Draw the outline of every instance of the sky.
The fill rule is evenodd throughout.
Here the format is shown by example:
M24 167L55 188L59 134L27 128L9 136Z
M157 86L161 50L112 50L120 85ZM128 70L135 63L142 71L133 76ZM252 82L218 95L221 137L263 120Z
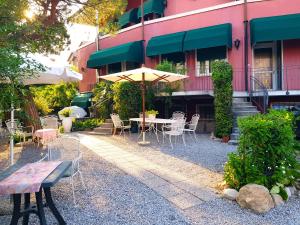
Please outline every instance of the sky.
M79 24L74 24L72 25L67 25L67 29L70 36L70 41L71 41L70 45L65 48L59 55L51 55L43 56L45 55L35 54L33 58L39 61L39 62L50 66L49 64L53 64L59 66L64 66L68 65L68 64L67 60L71 52L75 51L79 46L81 42L90 42L95 40L96 34L96 28L92 26L83 25Z

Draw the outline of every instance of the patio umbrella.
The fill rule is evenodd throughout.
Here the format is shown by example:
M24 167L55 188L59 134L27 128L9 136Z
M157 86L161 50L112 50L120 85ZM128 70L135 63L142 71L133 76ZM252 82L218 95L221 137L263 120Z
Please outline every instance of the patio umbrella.
M82 80L82 74L76 72L72 70L67 66L50 66L46 71L42 72L39 73L36 77L24 80L23 82L25 85L42 84L56 84L62 81L68 82L79 81L77 80Z
M23 84L27 85L40 84L56 84L62 81L64 81L69 82L82 80L82 74L76 72L71 70L68 66L46 66L49 68L44 72L40 72L37 76L23 81ZM13 136L11 136L10 143L10 164L13 165L14 159L14 143ZM11 106L11 121L15 120L14 119L14 111L16 110L12 101Z
M145 94L146 86L145 81L152 83L150 84L155 84L159 82L163 82L168 83L184 79L188 77L189 76L184 75L156 70L150 68L144 67L143 67L136 69L122 72L103 76L100 76L100 78L114 82L141 82L142 100L142 111L143 115L142 128L142 142L138 143L144 145L151 143L145 140Z

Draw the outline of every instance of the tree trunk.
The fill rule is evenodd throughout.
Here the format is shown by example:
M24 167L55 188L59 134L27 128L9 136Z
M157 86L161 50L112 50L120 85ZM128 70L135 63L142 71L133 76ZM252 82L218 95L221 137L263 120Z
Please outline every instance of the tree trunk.
M38 111L36 106L34 102L32 94L31 95L30 90L26 96L24 96L26 100L24 104L24 111L26 114L27 115L25 119L25 125L28 126L33 126L34 128L34 130L41 129L41 124Z

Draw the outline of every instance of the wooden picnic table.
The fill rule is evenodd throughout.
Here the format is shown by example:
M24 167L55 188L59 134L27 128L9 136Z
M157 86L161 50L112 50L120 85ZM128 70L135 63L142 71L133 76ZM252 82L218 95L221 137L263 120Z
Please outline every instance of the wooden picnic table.
M45 179L44 179L38 192L35 192L36 201L36 205L32 205L30 201L30 193L24 193L24 208L25 209L21 210L21 204L22 194L16 193L18 194L12 194L13 198L13 213L10 225L17 225L20 218L23 217L23 225L28 225L30 213L31 214L33 213L38 215L41 225L47 225L44 211L44 207L48 207L51 211L60 225L65 225L66 223L61 215L57 209L52 198L51 192L51 188L56 185L59 180L64 177L69 168L71 167L72 163L71 161L64 161L53 170L49 176ZM8 177L19 169L21 167L16 165L9 168L0 174L0 181L1 181ZM45 196L46 204L43 204L43 197L42 192L44 191Z

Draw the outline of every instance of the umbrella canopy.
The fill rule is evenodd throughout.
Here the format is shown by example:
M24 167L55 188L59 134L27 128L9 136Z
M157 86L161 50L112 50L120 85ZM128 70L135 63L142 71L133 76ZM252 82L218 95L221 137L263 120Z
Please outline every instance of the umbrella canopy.
M115 82L123 82L127 81L132 82L141 82L142 98L142 108L143 116L142 129L142 133L143 141L138 143L144 145L148 144L150 143L145 140L145 93L146 87L145 83L146 81L156 85L157 82L165 82L167 83L176 81L184 79L188 77L188 76L179 74L162 71L152 69L150 68L143 67L136 69L122 72L108 75L102 76L99 78Z
M144 76L144 81L153 82L153 83L162 82L172 82L184 79L188 77L189 76L179 74L161 71L145 67L141 67L141 68L126 71L108 75L102 76L99 78L115 82L122 82L126 81L135 82L139 82L143 81L143 74Z
M22 82L26 85L41 84L56 84L62 81L69 82L77 81L82 80L82 74L76 72L72 70L67 66L55 66L51 67L48 67L50 68L43 72L41 72L35 77L28 79L27 79Z

